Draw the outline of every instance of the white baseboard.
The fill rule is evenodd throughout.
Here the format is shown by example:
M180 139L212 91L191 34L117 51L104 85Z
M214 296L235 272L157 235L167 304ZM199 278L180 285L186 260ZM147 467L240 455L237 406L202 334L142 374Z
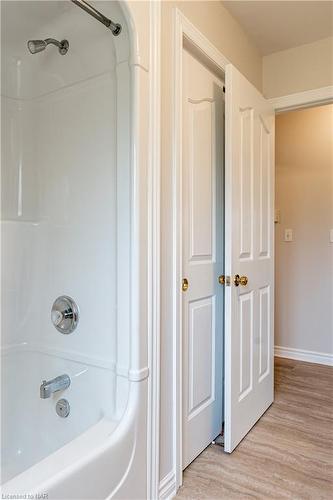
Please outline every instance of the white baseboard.
M175 475L173 471L172 471L166 475L160 482L159 489L159 499L164 500L172 499L176 494L177 490L176 485L176 479Z
M274 353L276 357L280 357L302 361L313 363L321 364L331 366L333 366L333 354L305 350L286 347L279 346L275 346Z

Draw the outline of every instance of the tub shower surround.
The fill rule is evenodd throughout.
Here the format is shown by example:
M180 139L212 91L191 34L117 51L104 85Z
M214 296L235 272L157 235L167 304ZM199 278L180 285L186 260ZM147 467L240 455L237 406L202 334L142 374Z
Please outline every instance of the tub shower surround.
M93 2L91 13L85 2L1 1L2 35L2 82L1 86L2 124L2 326L2 430L2 495L46 495L50 498L144 498L147 494L147 304L135 303L139 293L130 280L141 270L146 249L146 237L137 230L147 224L147 203L141 180L147 176L141 155L147 152L148 122L140 109L148 100L148 44L142 52L136 27L136 16L125 2ZM150 9L146 6L139 11L140 19L149 25ZM110 26L96 15L95 8L114 24ZM139 281L144 290L147 278L142 275ZM137 97L138 83L143 100L141 105ZM139 138L144 147L136 148Z

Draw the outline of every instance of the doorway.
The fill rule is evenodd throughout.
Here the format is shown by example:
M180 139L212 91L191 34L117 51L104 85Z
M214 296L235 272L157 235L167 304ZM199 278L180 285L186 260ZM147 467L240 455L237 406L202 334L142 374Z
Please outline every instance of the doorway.
M333 238L333 145L332 137L333 104L327 104L284 112L277 115L276 125L275 252L275 351L277 356L324 364L332 364L333 350L332 338L333 324L332 304L333 300L333 260L332 256Z
M222 119L224 104L223 89L224 75L220 77L218 66L197 50L188 51L188 44L183 43L182 54L181 132L179 139L182 153L179 169L181 173L181 193L179 217L181 244L178 249L180 261L180 275L176 278L181 282L180 303L181 317L180 339L182 358L180 377L182 395L180 408L182 432L182 468L186 467L220 432L224 421L224 450L231 453L273 401L273 270L273 193L274 111L267 101L250 82L229 63L226 67L225 128ZM224 141L226 160L224 169L223 152Z
M175 405L174 422L174 440L177 486L181 485L183 468L201 452L220 431L224 419L224 450L230 454L273 401L273 227L274 199L273 195L274 111L271 105L246 78L215 49L210 43L180 12L176 10L174 98L173 203L173 358L175 373L173 392ZM186 131L188 116L184 113L185 65L183 52L189 48L192 56L210 73L220 81L213 83L221 89L225 80L225 138L224 187L224 241L222 245L222 266L216 258L217 240L209 249L206 242L212 242L215 212L217 176L212 176L211 150L217 150L212 134L215 129L208 120L216 94L193 96L187 104L191 110L188 114L192 121L191 134ZM199 167L196 215L189 222L186 197L191 198L182 189L189 184L193 193L193 182L186 174L186 153L193 171L193 161L210 159L209 183ZM222 338L217 336L216 306L220 302L225 313L217 318L222 324ZM205 71L197 69L191 76L191 85L200 85ZM189 240L193 249L192 227L196 230L197 247L195 255L188 252ZM200 131L193 141L193 120L194 114ZM193 334L196 338L196 349L193 351ZM201 289L194 285L197 279ZM202 211L209 215L201 218ZM223 353L222 359L215 351ZM201 265L204 270L199 278ZM196 275L187 276L193 270ZM204 200L199 187L205 194ZM192 142L192 150L187 145Z

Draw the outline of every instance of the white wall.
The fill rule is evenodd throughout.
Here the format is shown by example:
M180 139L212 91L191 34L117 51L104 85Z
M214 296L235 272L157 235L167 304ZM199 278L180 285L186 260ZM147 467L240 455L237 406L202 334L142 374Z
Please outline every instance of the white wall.
M333 355L333 243L329 241L329 230L333 228L333 105L294 111L277 115L276 120L276 207L281 212L281 221L276 226L276 240L275 244L276 264L275 345L300 350L314 351ZM284 242L284 232L287 227L293 229L294 241Z
M333 85L333 37L329 37L312 43L303 45L286 50L277 52L263 57L263 93L268 98L282 96L299 92Z

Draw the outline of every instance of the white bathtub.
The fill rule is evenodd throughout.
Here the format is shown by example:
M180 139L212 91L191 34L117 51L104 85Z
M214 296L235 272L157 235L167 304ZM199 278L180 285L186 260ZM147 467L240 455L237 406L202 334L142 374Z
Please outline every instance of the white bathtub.
M66 358L64 353L52 354L24 344L3 350L2 361L2 379L3 383L2 400L2 480L7 481L57 450L103 419L107 419L113 427L117 426L114 404L115 399L114 395L116 382L115 368L92 365L90 359L85 363ZM72 385L65 391L56 392L50 399L40 399L39 388L42 381L51 379L60 374L69 374ZM57 415L55 407L57 401L64 397L70 401L70 415L66 418L62 418ZM109 391L111 397L105 397Z
M112 398L103 397L106 405L101 412L99 404L101 397L100 391L105 391L105 387L114 388L115 373L109 368L102 368L62 358L58 355L37 351L26 344L4 350L2 362L2 377L5 389L2 395L2 480L2 498L10 498L14 495L57 499L78 498L102 499L114 497L119 498L145 498L146 482L139 479L146 472L145 454L146 432L146 380L134 381L123 380L124 386L129 384L129 398L124 415L120 417L108 403ZM47 378L65 372L71 377L71 385L67 390L57 393L47 400L40 399L39 386L42 379L41 374ZM65 396L70 401L71 411L67 418L60 418L55 411L55 401ZM149 374L142 373L143 379Z

